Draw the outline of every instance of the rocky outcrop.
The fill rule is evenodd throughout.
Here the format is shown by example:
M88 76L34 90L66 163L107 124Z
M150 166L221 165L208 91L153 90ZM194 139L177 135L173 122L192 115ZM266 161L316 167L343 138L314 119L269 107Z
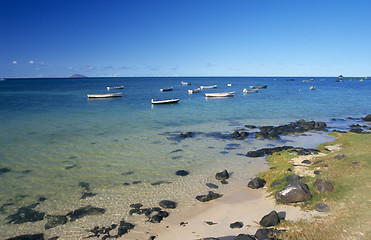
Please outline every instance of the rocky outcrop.
M371 114L369 114L364 118L363 119L364 121L371 122Z
M292 183L287 186L282 190L278 192L276 192L275 197L278 202L286 203L290 203L303 202L310 200L312 198L312 194L309 189L307 185L299 181Z
M270 126L266 126L260 127L260 131L255 133L255 137L258 139L269 139L276 140L280 139L280 135L284 135L293 134L303 133L309 131L327 131L326 127L326 123L322 122L299 120L299 121L284 125L276 127Z

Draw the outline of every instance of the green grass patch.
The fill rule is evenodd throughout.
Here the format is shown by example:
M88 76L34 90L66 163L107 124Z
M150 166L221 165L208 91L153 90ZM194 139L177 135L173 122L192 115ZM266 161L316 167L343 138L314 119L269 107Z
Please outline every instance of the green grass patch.
M294 223L289 222L285 222L284 226L289 230L282 239L371 239L371 143L371 134L339 133L331 133L331 135L337 137L336 141L322 144L317 148L327 155L317 158L323 161L313 167L313 169L319 167L323 173L315 177L305 177L302 181L308 185L313 195L312 200L300 205L307 209L313 209L316 204L320 202L324 202L331 207L329 215L320 219L315 219L311 222L302 221ZM291 159L297 155L282 152L271 156L267 159L271 164L272 169L258 175L267 181L268 191L273 194L287 185L286 176L295 173L286 171L292 167ZM313 188L313 184L316 178L321 178L332 183L335 187L334 191L330 193L319 193ZM337 151L331 151L325 150L332 145L340 145L341 149ZM275 181L283 181L282 186L278 186L274 188L268 186ZM333 157L341 153L346 157L338 160ZM329 165L327 169L321 168L325 165Z

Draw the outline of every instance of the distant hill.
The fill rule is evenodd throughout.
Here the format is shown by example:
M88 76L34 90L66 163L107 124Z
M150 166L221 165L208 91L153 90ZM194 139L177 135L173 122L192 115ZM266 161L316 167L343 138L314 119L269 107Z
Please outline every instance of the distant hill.
M89 77L79 74L75 74L68 77L69 78L87 78Z

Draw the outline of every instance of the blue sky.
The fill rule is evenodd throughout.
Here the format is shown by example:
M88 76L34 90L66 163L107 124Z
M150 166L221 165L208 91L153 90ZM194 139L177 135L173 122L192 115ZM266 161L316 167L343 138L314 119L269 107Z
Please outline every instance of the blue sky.
M118 1L58 0L0 0L0 77L66 77L76 73L91 76L215 76L337 76L341 74L345 76L371 76L371 21L370 17L371 1L367 0L230 0L124 0Z

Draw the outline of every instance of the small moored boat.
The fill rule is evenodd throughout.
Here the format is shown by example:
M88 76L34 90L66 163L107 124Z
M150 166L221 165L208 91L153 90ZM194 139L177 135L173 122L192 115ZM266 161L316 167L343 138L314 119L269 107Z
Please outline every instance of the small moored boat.
M164 100L156 101L152 99L151 98L151 103L154 104L164 104L177 103L181 100L180 99L176 99Z
M173 89L173 87L168 88L160 89L162 92L167 91L172 91Z
M182 81L181 84L184 85L191 85L191 83L186 82Z
M253 89L260 89L267 88L267 84L263 84L265 85L251 85L250 88Z
M316 87L312 86L311 85L310 90L315 90L315 88Z
M233 85L230 83L227 84L228 88L229 87Z
M205 93L205 96L208 97L233 97L235 94L234 90L233 92L229 92L215 93Z
M115 86L109 87L108 85L107 90L115 90L122 89L125 87L123 86Z
M188 92L189 94L198 93L200 92L200 88L196 88L198 89L189 89Z
M210 89L217 88L217 85L212 85L208 86L200 86L200 89Z
M104 94L88 94L87 97L90 98L105 98L120 97L122 96L122 92L118 92L120 93Z
M243 93L254 93L258 92L258 89L248 89L244 88L243 91Z

